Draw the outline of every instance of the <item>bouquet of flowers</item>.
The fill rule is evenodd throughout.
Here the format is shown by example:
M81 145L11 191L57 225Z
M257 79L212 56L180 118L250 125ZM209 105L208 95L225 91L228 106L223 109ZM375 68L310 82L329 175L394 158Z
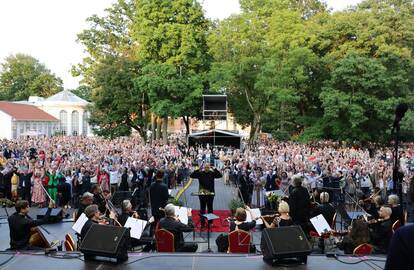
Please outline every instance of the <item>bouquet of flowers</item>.
M279 202L281 198L280 197L279 195L273 192L269 192L267 195L267 199L270 203L274 203Z

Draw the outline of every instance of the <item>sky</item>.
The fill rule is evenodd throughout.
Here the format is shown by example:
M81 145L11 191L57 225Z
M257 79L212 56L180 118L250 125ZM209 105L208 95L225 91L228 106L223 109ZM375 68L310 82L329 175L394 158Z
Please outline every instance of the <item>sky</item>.
M81 62L85 54L83 46L76 42L77 34L88 27L85 19L93 14L104 15L104 10L117 0L0 0L0 62L4 62L4 58L12 54L20 53L29 54L43 63L54 73L63 80L65 89L73 89L78 86L79 78L72 77L70 73L71 66ZM203 6L207 17L214 19L221 19L240 12L238 0L204 0ZM336 11L357 3L362 0L326 0L328 7Z

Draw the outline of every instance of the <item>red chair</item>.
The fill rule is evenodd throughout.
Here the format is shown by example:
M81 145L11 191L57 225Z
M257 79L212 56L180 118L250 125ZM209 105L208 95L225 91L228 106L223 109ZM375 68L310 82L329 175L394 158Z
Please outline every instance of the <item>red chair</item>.
M155 234L156 248L158 252L175 252L174 241L174 234L164 229L160 229L155 231Z
M236 230L234 231L229 233L228 237L229 245L228 252L231 253L249 253L250 249L251 237L250 233L242 230Z
M363 243L365 244L361 244L354 249L353 254L354 255L368 255L372 254L373 248L373 246L369 244Z
M399 220L398 220L394 222L392 226L392 231L393 233L400 228L401 224Z

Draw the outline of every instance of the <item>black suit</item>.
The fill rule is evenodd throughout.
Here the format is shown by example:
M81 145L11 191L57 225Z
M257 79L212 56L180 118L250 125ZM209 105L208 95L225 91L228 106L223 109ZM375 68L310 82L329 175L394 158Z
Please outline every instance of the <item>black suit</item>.
M26 216L20 214L16 212L8 218L9 227L10 231L10 249L16 250L21 249L29 249L33 248L29 245L30 233L31 228L47 223L52 209L49 207L43 219L38 220L34 220Z
M290 214L294 223L297 224L302 224L308 222L310 210L310 199L309 194L307 189L301 186L297 187L295 187L290 194L289 198Z
M216 169L213 170L215 171L203 171L197 170L192 173L191 173L190 177L193 178L197 178L199 181L199 190L203 189L213 193L215 192L215 178L221 178L222 174ZM201 215L205 214L206 206L208 210L208 213L213 213L213 207L214 195L201 195L203 196L199 196L200 204L200 215ZM204 218L201 219L202 226L205 222Z
M336 211L335 210L331 204L327 203L323 203L319 205L313 210L312 215L313 217L322 214L324 218L325 218L329 225L331 225L334 216Z
M182 223L171 217L165 217L160 220L159 225L161 229L164 229L174 234L174 242L175 250L178 252L194 252L197 250L198 246L197 244L191 243L185 243L184 241L183 232L189 232L193 231L194 227L193 224L192 219L190 216L188 219L188 225Z
M370 225L372 229L370 236L372 242L375 247L377 252L382 253L387 253L388 248L392 235L392 223L391 219L389 219L384 221Z
M168 201L169 196L168 189L167 185L165 184L161 181L157 181L153 183L152 183L150 187L150 193L151 207L152 217L153 215L156 221L157 221L162 217L164 216L164 212L159 210L160 207L163 208L165 207Z
M400 228L394 233L388 250L389 250L385 267L385 270L392 270L396 269L401 270L409 270L413 268L414 262L414 244L414 225L407 225Z
M28 201L30 206L31 204L31 178L33 174L33 172L29 173L25 173L27 174L22 173L18 173L19 178L21 187L22 189L22 195L21 193L22 199L23 199Z

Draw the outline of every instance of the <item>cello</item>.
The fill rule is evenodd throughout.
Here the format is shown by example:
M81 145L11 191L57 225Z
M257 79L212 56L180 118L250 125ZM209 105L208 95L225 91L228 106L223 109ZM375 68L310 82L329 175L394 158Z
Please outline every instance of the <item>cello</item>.
M42 232L38 226L37 226L32 228L31 227L29 243L31 247L32 246L46 249L47 248L51 248L51 246L48 240L47 240Z

